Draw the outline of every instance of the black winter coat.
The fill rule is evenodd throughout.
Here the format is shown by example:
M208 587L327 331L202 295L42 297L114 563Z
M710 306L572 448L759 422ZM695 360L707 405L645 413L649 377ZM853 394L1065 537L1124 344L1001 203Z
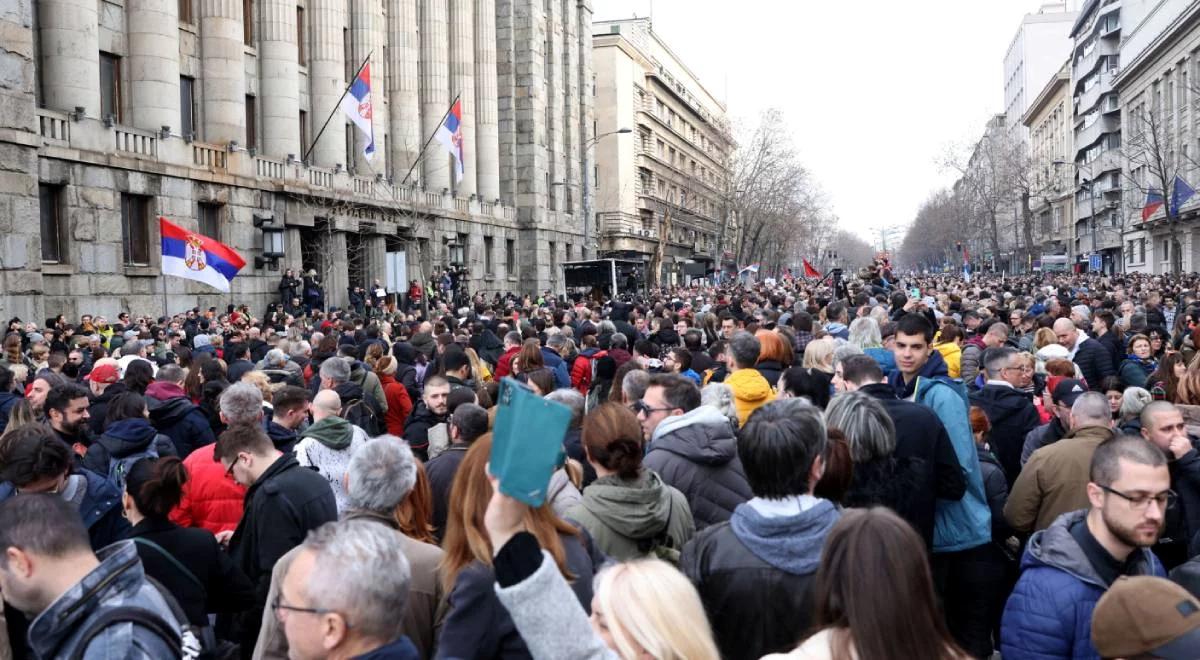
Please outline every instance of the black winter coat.
M1013 531L1007 523L1003 511L1008 498L1009 489L1003 468L998 460L991 451L976 447L984 489L992 516L992 536L994 544L1013 535Z
M267 600L272 570L279 558L301 543L310 530L337 519L336 502L328 481L317 472L300 466L294 455L284 454L273 463L246 492L244 514L229 543L230 554L236 564L255 585L255 606L232 616L230 634L246 648L254 648Z
M194 449L214 443L216 438L207 418L202 410L185 397L175 397L160 402L148 396L147 400L150 411L150 421L158 431L171 439L179 456L187 457Z
M1103 378L1116 374L1116 366L1113 361L1111 352L1098 341L1089 337L1085 339L1080 343L1073 360L1080 370L1089 388L1094 390L1099 387Z
M1126 353L1125 348L1114 332L1110 331L1094 339L1099 343L1108 351L1111 358L1111 362L1115 369L1121 364L1126 357ZM1099 388L1099 383L1093 384L1089 383L1092 388Z
M991 431L988 437L989 444L1004 469L1010 490L1021 468L1021 454L1027 434L1039 426L1040 420L1037 411L1026 394L1010 386L989 384L970 395L970 403L984 411L991 425Z
M922 481L931 471L922 459L910 457L898 459L895 455L863 463L854 463L851 484L842 499L843 506L850 508L866 508L874 506L886 506L906 520L921 533L926 533L921 525L934 517L935 502L930 498L921 496ZM926 540L928 546L932 545L932 528Z
M711 406L702 406L682 416L669 417L661 422L642 464L659 474L665 484L677 489L687 498L697 530L728 520L737 506L753 497L737 452L737 440L728 419ZM679 424L659 435L662 425Z
M783 365L779 362L774 360L765 360L757 363L754 368L758 371L772 388L777 387L781 375L784 369Z
M917 471L915 480L918 485L909 502L910 520L930 548L932 544L936 503L937 499L957 501L965 494L966 483L962 467L946 430L937 415L926 406L898 398L891 386L885 383L863 385L859 390L880 401L893 421L896 431L896 448L893 455L898 459L917 459L910 466Z
M110 464L114 461L148 451L152 445L155 452L160 456L179 456L171 440L166 435L158 433L148 421L139 418L114 422L105 433L98 438L89 446L81 464L85 468L103 476L109 475Z
M135 525L130 534L133 539L147 575L162 584L179 602L190 623L201 627L209 625L207 613L234 612L254 606L254 586L249 579L233 562L207 530L181 527L166 520L157 521L147 518ZM200 584L186 576L159 550L137 539L147 540L159 546L190 571Z
M118 381L109 385L100 395L93 398L89 405L89 417L88 426L94 435L99 435L104 431L103 427L109 403L119 395L127 392L129 388L122 382Z
M448 416L440 416L433 414L421 399L406 421L403 438L420 458L427 455L429 443L428 432L430 428L446 421Z

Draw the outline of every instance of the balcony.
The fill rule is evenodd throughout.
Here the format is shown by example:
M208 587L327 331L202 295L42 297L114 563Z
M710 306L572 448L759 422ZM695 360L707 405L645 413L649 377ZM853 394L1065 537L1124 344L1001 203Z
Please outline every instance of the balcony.
M1074 131L1074 142L1077 153L1096 143L1106 134L1118 131L1120 127L1119 117L1102 114L1089 126L1082 126Z
M134 169L148 173L178 176L181 169L189 172L183 176L231 184L274 188L281 185L316 195L358 198L364 203L423 213L437 211L464 216L479 216L515 222L517 214L514 207L475 198L463 198L437 192L424 191L410 186L396 186L374 177L356 176L342 170L305 165L295 160L283 160L240 150L230 152L225 145L204 143L116 124L107 126L101 121L87 118L73 119L70 114L39 108L37 125L41 139L41 152L63 159Z

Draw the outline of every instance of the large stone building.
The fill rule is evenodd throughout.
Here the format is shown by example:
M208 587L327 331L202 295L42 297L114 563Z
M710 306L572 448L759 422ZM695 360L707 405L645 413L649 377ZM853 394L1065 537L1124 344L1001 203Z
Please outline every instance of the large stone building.
M1073 172L1070 165L1074 152L1072 148L1073 132L1073 113L1068 91L1070 87L1069 66L1065 61L1032 102L1022 121L1029 134L1031 193L1030 205L1034 218L1035 238L1040 248L1040 262L1043 270L1065 270L1073 260L1071 253L1073 246Z
M1092 255L1099 255L1101 270L1111 273L1122 268L1121 208L1122 180L1120 151L1122 142L1121 105L1114 80L1120 66L1121 16L1122 0L1089 0L1081 10L1071 32L1074 46L1071 56L1071 77L1074 112L1075 221L1075 256L1077 265L1084 270L1090 269Z
M147 313L235 301L261 306L274 298L283 268L314 269L325 275L328 302L344 305L347 286L391 274L395 283L427 276L438 266L463 262L470 270L470 288L487 292L552 288L561 285L558 264L582 251L586 144L592 135L591 4L589 0L10 0L1 15L0 98L0 224L1 315L112 314L121 309ZM229 244L248 261L229 294L159 274L158 215ZM336 108L348 83L369 60L375 156L366 159L364 135ZM448 151L435 141L422 151L455 98L461 99L465 173L456 183Z
M1200 195L1185 201L1168 216L1165 204L1144 220L1142 212L1149 190L1171 190L1175 176L1200 189L1200 167L1196 164L1200 146L1200 4L1192 0L1126 0L1120 14L1129 34L1120 47L1121 68L1115 82L1122 101L1123 148L1126 191L1122 213L1124 221L1125 268L1130 271L1150 273L1191 272L1200 269Z
M597 182L594 203L597 212L600 254L642 260L652 265L661 250L663 282L679 282L688 276L702 275L733 259L730 246L736 244L736 228L730 211L729 162L733 148L724 105L713 96L652 29L649 18L595 22L593 63L596 77L596 143Z

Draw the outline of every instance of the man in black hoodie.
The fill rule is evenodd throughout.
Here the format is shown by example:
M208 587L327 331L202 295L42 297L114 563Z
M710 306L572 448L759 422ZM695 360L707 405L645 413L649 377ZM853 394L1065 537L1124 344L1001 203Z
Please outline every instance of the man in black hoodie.
M450 391L450 384L444 377L435 375L426 379L421 400L406 421L403 437L419 458L423 461L428 460L429 436L430 428L447 421L448 411L447 399Z
M282 452L291 452L299 438L297 431L307 418L310 407L310 399L308 391L302 387L286 386L272 396L272 417L264 423L265 430L275 447Z
M991 425L989 443L1004 469L1010 489L1021 469L1021 454L1026 435L1040 424L1039 416L1029 397L1015 387L1022 378L1022 369L1027 368L1015 349L1006 346L985 350L982 360L987 379L983 388L970 394L970 402L984 411Z
M89 430L95 435L102 433L108 405L110 401L127 391L127 386L119 380L119 369L115 360L110 359L97 363L85 378L92 396L89 411L90 418L88 422Z

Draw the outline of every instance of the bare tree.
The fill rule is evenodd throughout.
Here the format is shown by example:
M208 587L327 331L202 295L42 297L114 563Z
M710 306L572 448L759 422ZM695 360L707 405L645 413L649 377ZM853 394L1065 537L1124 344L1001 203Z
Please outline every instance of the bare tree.
M951 190L944 189L934 193L923 203L900 245L896 263L904 266L918 269L939 270L948 263L957 267L959 245L966 239L961 230L961 220L965 202Z
M1199 164L1181 148L1176 137L1175 123L1179 121L1178 114L1159 101L1142 97L1127 106L1123 114L1123 145L1120 152L1127 167L1124 171L1124 195L1126 215L1136 216L1141 213L1150 194L1157 194L1163 202L1163 218L1155 224L1166 228L1170 244L1170 265L1172 273L1179 273L1183 269L1179 212L1172 200L1175 180L1189 170L1194 170Z
M989 130L968 150L950 148L943 160L943 168L957 172L960 178L956 186L971 238L979 238L997 259L1001 253L1001 232L1004 216L1011 208L1020 212L1020 218L1014 221L1014 251L1023 244L1030 249L1033 243L1033 217L1029 202L1035 188L1024 143L1008 137L1006 133L989 124Z

